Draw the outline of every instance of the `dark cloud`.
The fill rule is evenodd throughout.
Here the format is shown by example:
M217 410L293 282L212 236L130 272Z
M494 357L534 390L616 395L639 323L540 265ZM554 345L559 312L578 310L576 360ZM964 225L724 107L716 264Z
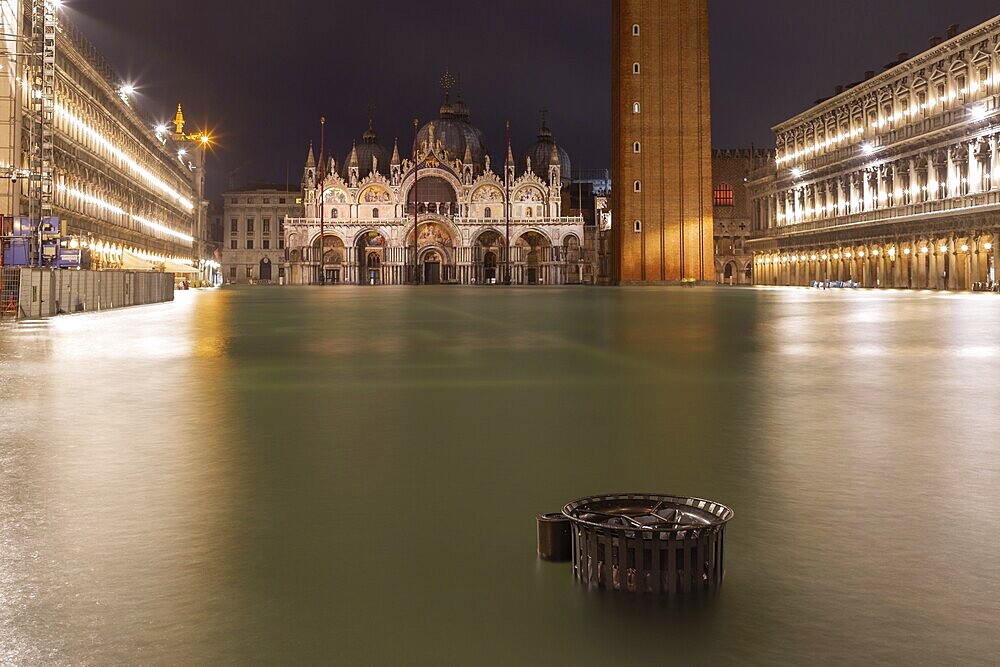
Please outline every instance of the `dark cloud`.
M287 172L296 184L309 141L318 138L318 116L327 115L331 149L341 160L367 126L367 108L374 105L382 141L389 146L397 135L405 152L410 143L412 117L435 117L443 96L438 82L447 66L459 76L475 122L487 132L494 155L502 154L504 119L512 120L515 147L529 144L538 126L539 109L548 108L556 139L568 149L576 167L602 169L609 163L610 3L606 0L508 0L494 4L469 0L371 0L362 3L339 0L177 0L168 3L143 0L67 0L67 10L119 71L139 84L144 106L157 118L171 119L177 101L183 101L190 122L216 129L221 143L212 168L211 189L216 192L227 185L228 175L238 168L240 177L283 181ZM835 84L857 80L866 69L879 70L900 51L919 52L952 22L969 27L996 14L996 0L840 0L833 2L774 0L711 0L712 24L714 131L716 146L772 145L768 128L830 93Z

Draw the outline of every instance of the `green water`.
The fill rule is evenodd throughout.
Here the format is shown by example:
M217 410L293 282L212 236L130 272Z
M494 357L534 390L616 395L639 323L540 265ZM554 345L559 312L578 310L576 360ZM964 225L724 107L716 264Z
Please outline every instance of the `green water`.
M991 295L783 290L352 288L260 288L181 294L173 304L0 327L0 665L266 665L949 664L995 664L1000 646L1000 455L1000 300ZM535 556L534 516L580 496L615 491L667 492L713 498L737 510L727 534L727 579L720 596L696 605L589 592L573 581L569 566L539 563Z

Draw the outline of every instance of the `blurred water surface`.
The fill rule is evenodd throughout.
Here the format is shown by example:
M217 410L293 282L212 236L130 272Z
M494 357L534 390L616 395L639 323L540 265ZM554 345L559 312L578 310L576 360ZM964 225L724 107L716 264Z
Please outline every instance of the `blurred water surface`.
M180 294L173 304L0 327L0 665L221 665L278 664L410 665L787 664L997 664L1000 609L1000 299L987 295L787 290L555 289L262 289ZM719 597L695 605L586 592L572 580L569 566L538 563L534 554L534 516L582 495L612 491L654 491L707 496L736 508L727 543L728 578Z

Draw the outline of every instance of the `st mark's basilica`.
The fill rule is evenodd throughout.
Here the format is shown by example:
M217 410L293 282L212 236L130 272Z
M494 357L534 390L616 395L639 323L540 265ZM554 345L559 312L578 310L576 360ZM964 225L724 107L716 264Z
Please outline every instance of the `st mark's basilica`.
M536 141L516 161L509 147L498 165L492 160L483 131L471 124L469 107L460 99L451 103L448 83L438 119L418 129L414 156L402 157L398 140L391 153L381 144L373 123L340 164L309 151L303 178L304 218L284 220L288 284L406 284L415 281L425 284L491 284L504 282L509 251L511 282L524 285L581 283L585 277L584 218L562 216L563 194L571 176L569 155L556 142L544 119Z

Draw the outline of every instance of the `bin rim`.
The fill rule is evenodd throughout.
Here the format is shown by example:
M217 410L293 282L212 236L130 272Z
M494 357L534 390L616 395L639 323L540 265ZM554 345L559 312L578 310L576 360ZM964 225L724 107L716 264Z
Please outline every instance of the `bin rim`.
M691 530L717 529L724 526L735 517L735 512L729 507L719 502L695 497L653 493L621 493L617 494L603 494L584 497L567 503L562 510L562 514L574 524L596 529L617 532L666 533L674 533ZM715 517L710 523L687 524L676 524L668 528L663 527L638 525L634 526L613 526L582 519L572 514L581 506L589 502L611 500L654 500L681 506L704 510Z

